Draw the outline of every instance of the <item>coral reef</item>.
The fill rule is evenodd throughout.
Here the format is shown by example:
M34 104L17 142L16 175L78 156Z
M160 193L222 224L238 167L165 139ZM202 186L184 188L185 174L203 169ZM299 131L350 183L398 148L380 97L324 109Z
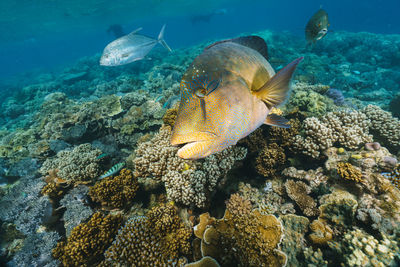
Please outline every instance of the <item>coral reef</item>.
M361 182L362 180L362 174L360 170L356 167L349 163L339 162L337 165L337 169L339 176L343 178L344 179L351 180L357 182Z
M103 153L99 150L94 148L89 144L83 144L76 147L72 150L64 150L57 153L57 157L53 159L48 159L45 161L39 171L45 176L50 170L58 170L57 174L60 178L72 183L72 182L83 181L89 181L97 177L101 174L101 169L97 157Z
M93 201L100 202L104 206L112 208L122 208L128 206L135 196L138 189L138 183L137 179L130 170L126 169L122 169L118 175L114 177L109 177L105 178L98 182L93 186L89 190L89 195Z
M135 169L135 176L149 179L154 179L160 182L164 182L167 193L168 199L188 205L195 205L198 207L205 207L210 194L212 194L219 181L225 177L228 172L233 166L235 161L243 159L246 155L246 149L241 147L232 147L214 155L209 156L202 161L190 161L179 158L176 154L178 148L170 145L171 128L168 126L163 126L158 133L149 141L140 143L136 151L136 158L134 159Z
M190 245L189 240L192 234L191 230L185 227L178 216L176 209L172 204L164 204L155 207L148 212L146 216L136 216L132 218L119 230L115 240L105 253L105 260L103 264L106 266L124 265L129 266L155 266L176 265L180 266L186 262L184 255L190 254Z
M93 214L93 215L88 222L80 224L73 229L66 241L60 241L53 250L53 256L61 261L64 266L91 266L95 263L100 261L104 250L109 246L117 233L117 229L121 226L122 220L122 215L109 215L105 216L98 212Z
M270 144L272 145L266 145L259 153L256 159L256 163L255 167L258 173L266 177L270 177L275 175L278 167L284 165L286 158L283 148L281 148L278 144L274 143Z

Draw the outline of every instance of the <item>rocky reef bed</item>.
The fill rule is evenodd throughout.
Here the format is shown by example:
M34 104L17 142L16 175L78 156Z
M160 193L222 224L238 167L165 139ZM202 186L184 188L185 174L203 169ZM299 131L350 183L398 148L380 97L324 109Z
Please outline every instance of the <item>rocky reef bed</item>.
M176 51L172 55L156 50L153 61L143 61L119 68L103 68L98 65L98 56L86 58L59 74L42 74L13 93L1 91L0 138L0 263L12 266L324 266L400 266L400 121L396 112L400 82L400 36L339 32L332 33L312 47L306 47L304 41L289 34L265 31L258 34L267 40L271 64L277 69L298 56L306 57L296 74L291 99L278 111L290 120L291 128L285 129L263 126L231 148L198 161L183 160L176 155L178 148L170 145L171 128L176 118L180 77L192 60L208 43ZM99 178L110 169L114 170L108 177Z

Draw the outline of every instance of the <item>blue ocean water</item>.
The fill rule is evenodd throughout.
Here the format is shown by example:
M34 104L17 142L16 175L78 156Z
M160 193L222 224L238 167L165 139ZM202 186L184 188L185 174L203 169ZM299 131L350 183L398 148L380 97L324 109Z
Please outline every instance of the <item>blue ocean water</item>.
M399 0L309 1L221 0L217 1L103 0L1 0L0 5L0 165L0 266L318 266L400 266L400 39ZM159 43L142 59L119 66L100 65L104 48L121 35L142 27L136 37L145 43L137 54L154 44L164 24L164 41L173 49L171 53ZM322 8L329 16L328 33L320 39L306 40L305 27L312 16ZM242 37L210 46L217 41ZM312 24L321 28L321 21Z

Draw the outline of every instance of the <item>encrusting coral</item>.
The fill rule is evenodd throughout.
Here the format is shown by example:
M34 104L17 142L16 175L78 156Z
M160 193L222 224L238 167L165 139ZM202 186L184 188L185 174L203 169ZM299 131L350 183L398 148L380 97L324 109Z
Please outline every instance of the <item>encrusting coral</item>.
M122 169L117 176L113 176L107 177L98 182L93 186L89 190L89 195L93 201L99 202L104 206L111 208L122 208L128 206L135 196L138 189L139 188L137 179L130 170L126 169Z
M201 252L202 256L209 256L215 259L223 266L232 266L228 264L238 264L244 266L284 266L286 263L286 255L278 249L280 243L283 235L283 229L281 224L277 218L273 215L262 215L259 211L255 210L250 212L247 208L243 209L243 205L248 206L245 204L239 204L240 201L239 196L235 196L225 213L224 218L217 220L209 220L206 215L201 223L203 230L205 222L211 223L205 228L201 240ZM194 229L197 230L197 225ZM235 206L232 202L236 203ZM199 232L196 234L201 235Z
M98 212L92 216L88 222L80 224L73 229L70 236L64 241L59 242L53 250L53 256L61 261L64 266L92 266L97 262L99 262L104 251L111 243L117 233L118 228L121 226L122 220L122 215L109 215L105 216Z
M187 262L184 256L190 253L190 245L189 240L193 232L184 225L179 217L175 206L171 204L163 204L153 208L144 216L136 216L132 218L120 229L116 238L112 244L105 253L105 261L102 263L106 266L114 266L118 265L127 266L164 266L177 264L178 267Z
M57 153L57 157L53 159L47 159L43 164L39 171L45 176L49 171L53 170L57 170L57 176L64 180L70 182L85 181L89 181L95 178L101 174L101 169L99 163L99 159L96 158L103 153L98 149L94 149L90 144L83 144L76 147L72 150L64 150Z
M140 143L136 151L136 158L134 159L135 169L135 176L141 178L152 179L160 182L164 182L167 193L168 199L188 205L194 205L201 208L205 207L210 194L212 194L218 183L228 172L233 166L235 161L243 159L246 155L246 148L235 146L227 149L221 152L210 156L201 161L193 161L181 159L177 155L178 148L170 145L171 127L163 125L153 139L149 141Z

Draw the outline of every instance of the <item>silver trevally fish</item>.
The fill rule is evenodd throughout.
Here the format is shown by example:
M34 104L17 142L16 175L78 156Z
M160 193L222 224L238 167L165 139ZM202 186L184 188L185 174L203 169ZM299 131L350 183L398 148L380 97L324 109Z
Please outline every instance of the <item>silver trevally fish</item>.
M157 39L138 34L137 33L143 28L139 28L127 35L121 37L108 44L105 48L101 57L100 61L100 65L107 66L117 66L127 64L139 60L143 59L153 48L157 43L159 43L164 46L167 50L172 51L163 38L164 34L165 26L164 24Z

